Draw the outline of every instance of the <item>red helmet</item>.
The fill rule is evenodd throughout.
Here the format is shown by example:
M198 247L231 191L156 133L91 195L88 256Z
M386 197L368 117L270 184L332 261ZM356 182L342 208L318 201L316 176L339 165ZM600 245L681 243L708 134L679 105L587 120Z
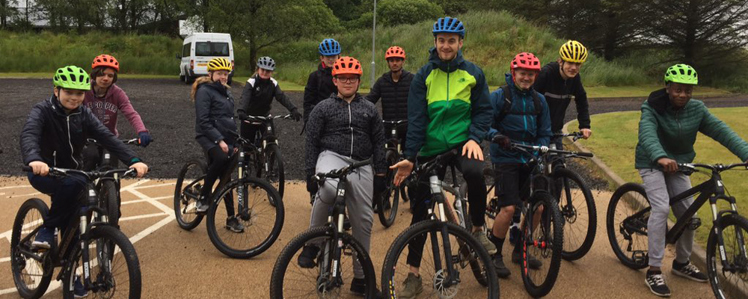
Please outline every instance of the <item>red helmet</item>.
M117 60L112 56L106 54L102 54L96 57L95 57L92 63L92 70L93 68L102 67L108 67L112 68L116 71L118 72L119 70L119 64Z
M392 46L386 51L385 55L385 59L394 58L399 58L406 59L406 55L404 50L401 47L397 46Z
M360 63L356 58L345 56L338 59L334 64L332 70L332 75L335 76L343 74L353 74L361 76L363 75L363 71Z
M512 61L510 65L510 69L512 72L516 69L520 68L530 70L540 71L541 68L539 59L535 55L527 52L523 52L516 55Z

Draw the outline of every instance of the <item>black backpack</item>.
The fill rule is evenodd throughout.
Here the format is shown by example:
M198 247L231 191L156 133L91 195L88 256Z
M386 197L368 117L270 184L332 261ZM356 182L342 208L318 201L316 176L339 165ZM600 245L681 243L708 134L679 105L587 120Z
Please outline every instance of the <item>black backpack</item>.
M535 115L536 121L536 128L540 128L540 116L542 109L542 102L538 96L538 92L533 90L531 94L533 99L534 107L535 108L533 112L511 112L512 98L510 88L507 84L501 87L504 94L504 104L497 119L497 123L501 123L505 117L509 114L522 115Z

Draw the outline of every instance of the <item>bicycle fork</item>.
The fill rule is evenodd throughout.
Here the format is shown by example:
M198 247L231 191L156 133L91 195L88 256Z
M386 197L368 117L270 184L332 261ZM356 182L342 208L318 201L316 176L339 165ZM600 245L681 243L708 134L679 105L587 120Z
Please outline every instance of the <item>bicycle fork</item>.
M318 293L336 288L343 284L343 280L341 276L340 262L343 249L343 244L342 235L344 232L344 221L345 207L344 203L345 193L345 189L344 184L339 184L334 205L332 214L328 218L328 223L332 224L333 230L332 242L327 242L324 244L322 261L319 265L320 273L318 280ZM326 277L330 277L329 281Z
M440 230L442 237L442 243L444 250L444 260L446 264L446 270L442 268L439 250L437 231L430 231L430 236L434 260L435 271L440 272L444 274L440 278L441 285L437 286L441 289L444 289L452 287L460 282L459 276L459 272L456 271L452 257L451 243L449 237L448 229L447 225L442 225ZM436 203L441 221L447 223L444 205L445 205L445 197L443 196L441 182L436 175L431 175L429 178L429 182L432 198ZM428 213L433 215L433 211L430 207Z
M250 221L250 214L247 202L248 193L244 184L239 183L237 187L237 205L238 209L237 213L240 218L244 221ZM238 168L238 172L237 176L240 181L244 175L245 161L245 155L244 151L239 151Z

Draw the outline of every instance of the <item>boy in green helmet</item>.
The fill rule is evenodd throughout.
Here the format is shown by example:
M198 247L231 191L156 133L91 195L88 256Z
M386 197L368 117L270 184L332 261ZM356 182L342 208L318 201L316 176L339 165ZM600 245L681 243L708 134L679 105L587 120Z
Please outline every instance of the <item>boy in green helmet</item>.
M667 221L670 208L669 198L692 188L688 175L678 171L678 163L691 163L696 155L693 147L698 131L719 142L744 161L748 161L748 144L724 123L711 114L703 102L691 98L693 88L698 82L698 75L690 65L676 64L667 69L665 76L665 88L652 92L647 100L643 103L636 150L635 165L642 179L651 207L651 213L647 224L649 265L645 280L646 284L655 295L666 297L670 296L670 290L665 282L661 269L666 244ZM686 229L676 243L676 254L672 269L672 274L700 282L706 282L708 277L689 261L694 239L694 231ZM693 202L693 198L687 198L672 206L674 215L679 218Z

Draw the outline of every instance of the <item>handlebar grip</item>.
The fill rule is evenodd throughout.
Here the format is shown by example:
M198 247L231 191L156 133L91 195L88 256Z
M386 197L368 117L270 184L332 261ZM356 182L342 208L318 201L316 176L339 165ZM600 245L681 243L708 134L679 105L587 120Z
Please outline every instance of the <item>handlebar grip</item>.
M22 171L26 172L30 172L33 171L32 167L28 166L22 166Z
M590 157L588 158L594 157L594 154L592 153L583 152L580 152L576 153L576 154L583 157Z

